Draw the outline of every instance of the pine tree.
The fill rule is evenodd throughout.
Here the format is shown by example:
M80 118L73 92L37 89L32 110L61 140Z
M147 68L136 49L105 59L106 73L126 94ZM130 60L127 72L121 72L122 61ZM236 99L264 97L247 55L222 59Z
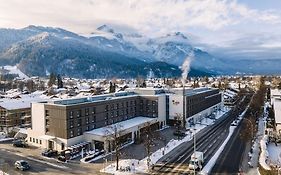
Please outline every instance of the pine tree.
M59 73L57 76L57 88L63 88L63 82L61 77Z
M48 87L49 87L53 86L56 82L56 77L55 73L52 72L49 77Z

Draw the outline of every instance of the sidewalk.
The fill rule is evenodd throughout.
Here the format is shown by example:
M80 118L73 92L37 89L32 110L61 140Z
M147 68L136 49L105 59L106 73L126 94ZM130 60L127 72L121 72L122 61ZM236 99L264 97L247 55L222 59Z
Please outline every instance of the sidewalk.
M253 175L258 174L258 169L260 150L260 142L264 135L266 119L266 117L262 117L264 118L259 118L258 128L258 132L257 132L255 141L253 145L252 144L248 142L246 147L241 165L241 170L247 174ZM251 146L253 151L252 154L250 152ZM265 112L264 115L266 116ZM251 157L248 156L250 155Z

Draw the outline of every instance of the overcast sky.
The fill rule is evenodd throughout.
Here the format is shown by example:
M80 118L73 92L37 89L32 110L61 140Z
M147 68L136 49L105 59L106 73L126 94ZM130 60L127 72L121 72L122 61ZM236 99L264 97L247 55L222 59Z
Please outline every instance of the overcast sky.
M32 24L45 26L60 27L77 33L84 34L93 32L99 25L106 24L117 24L149 36L156 36L177 31L182 32L192 37L195 45L214 54L224 57L247 58L280 58L281 50L281 0L0 0L0 28L21 28Z

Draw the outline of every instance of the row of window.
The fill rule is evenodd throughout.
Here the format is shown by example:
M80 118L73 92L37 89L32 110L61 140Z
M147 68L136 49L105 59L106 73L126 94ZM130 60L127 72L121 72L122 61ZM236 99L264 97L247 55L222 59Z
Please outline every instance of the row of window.
M37 139L30 137L30 141L29 139L30 142L42 145L42 140L38 139Z
M78 134L74 135L74 130L70 130L69 133L70 131L70 138L71 138L82 135L83 133L82 132L82 128L77 128L77 133ZM92 125L87 125L85 131L89 131L95 129L96 127L96 125L94 124Z

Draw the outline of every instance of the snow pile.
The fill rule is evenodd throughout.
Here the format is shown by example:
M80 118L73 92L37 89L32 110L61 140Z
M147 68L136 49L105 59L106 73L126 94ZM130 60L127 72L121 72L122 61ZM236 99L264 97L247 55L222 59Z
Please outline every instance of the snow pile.
M261 152L259 160L259 164L265 169L267 170L271 170L271 169L267 163L268 157L267 144L268 140L268 136L266 134L261 140L260 142Z
M1 140L0 138L0 142L10 141L14 139L15 138L2 138Z
M10 174L3 172L1 169L0 171L0 175L8 175Z
M271 163L276 164L280 164L281 162L281 145L277 145L277 147L274 143L270 143L267 145L267 149L269 154L269 159Z
M133 174L146 172L147 168L147 166L146 162L137 160L135 159L124 159L119 161L119 169L120 170L116 171L116 163L114 163L108 166L106 166L106 168L101 170L101 172L104 172L116 175L133 175Z
M5 132L0 132L0 139L2 139L6 137L6 136Z
M209 174L216 162L218 158L224 149L224 148L231 137L236 127L237 126L230 126L229 131L229 133L227 137L223 143L213 156L204 167L201 172L201 174Z

